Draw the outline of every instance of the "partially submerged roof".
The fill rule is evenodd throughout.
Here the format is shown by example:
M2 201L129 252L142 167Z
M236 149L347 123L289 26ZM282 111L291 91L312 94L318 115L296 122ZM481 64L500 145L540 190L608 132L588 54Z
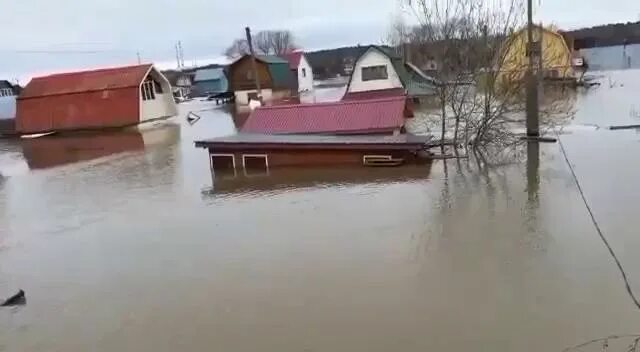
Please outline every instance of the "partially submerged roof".
M194 81L196 82L214 80L218 80L226 77L225 76L224 69L222 68L214 68L210 69L201 69L196 71L195 77Z
M406 99L403 95L370 100L343 101L326 103L262 107L254 110L242 128L242 132L249 133L284 134L349 134L390 132L400 128L404 125L406 113Z
M304 54L301 50L297 52L293 52L288 54L284 54L282 58L289 62L289 69L293 70L297 69L300 63L301 59Z
M277 56L269 55L256 55L256 61L264 63L266 65L271 77L274 88L285 89L290 89L294 87L297 81L297 79L292 73L289 68L289 62L284 59ZM250 58L250 55L244 55L231 64L232 67L245 58Z
M34 78L26 85L18 99L25 99L39 97L95 91L110 89L130 88L139 86L153 66L149 64L84 71L57 74Z
M408 150L406 149L417 150L422 149L432 138L428 136L419 136L410 134L388 135L348 136L313 135L278 135L242 133L239 134L195 142L196 147L210 148L217 150L232 150L271 149L315 149L319 148L328 149L356 150L361 149Z

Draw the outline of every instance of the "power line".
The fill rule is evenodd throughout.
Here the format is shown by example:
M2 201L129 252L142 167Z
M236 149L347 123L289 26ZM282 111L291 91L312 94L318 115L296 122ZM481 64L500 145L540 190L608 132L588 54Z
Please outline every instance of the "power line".
M640 303L633 292L626 273L622 265L614 251L603 233L587 200L584 192L579 182L574 169L569 160L565 148L556 130L557 138L559 142L564 158L570 170L576 185L594 226L603 242L614 260L622 276L627 291L636 307L640 309Z

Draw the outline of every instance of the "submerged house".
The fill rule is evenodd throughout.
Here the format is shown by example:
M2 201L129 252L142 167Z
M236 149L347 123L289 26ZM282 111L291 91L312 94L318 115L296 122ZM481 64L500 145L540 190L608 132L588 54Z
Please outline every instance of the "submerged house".
M124 127L147 121L170 117L177 114L177 108L171 90L170 82L151 64L140 65L66 73L34 78L25 86L17 101L16 128L19 133L27 134L59 131Z
M330 165L395 165L420 160L425 157L424 150L430 138L403 133L406 120L412 114L407 108L405 95L369 100L343 101L327 103L261 107L254 110L239 134L196 142L196 146L209 149L211 167L217 169L242 169L246 175L254 169L263 171L275 166Z
M541 59L540 63L542 71L541 73L543 78L551 80L573 80L575 76L573 64L575 62L572 49L567 42L566 38L554 29L540 26L535 26L533 33L534 42L540 42L539 48L541 51ZM527 68L529 59L527 51L527 46L528 40L526 28L523 28L511 35L505 42L501 50L500 55L496 64L499 71L498 79L502 81L523 78Z
M313 90L313 71L311 66L304 53L300 51L298 52L294 52L283 56L284 59L288 61L289 64L289 68L296 79L296 89L298 93L307 92Z
M343 99L347 100L360 99L367 99L373 97L405 95L412 98L430 97L436 94L437 81L423 73L419 68L405 61L399 56L387 49L379 46L370 46L356 61Z
M283 99L291 96L292 90L296 90L296 81L290 70L289 62L277 56L261 55L256 55L256 64L258 79L260 84L262 99L265 102ZM250 55L245 55L231 64L228 69L228 76L230 89L234 92L236 103L242 105L248 105L250 100L258 100L258 94L256 88L256 79Z
M193 91L195 96L203 96L214 95L227 92L229 87L226 75L223 67L218 68L200 69L196 71L194 81Z
M176 97L186 98L192 96L192 90L194 77L194 73L190 72L175 70L169 70L161 72L167 79L171 85L173 92Z
M15 125L16 95L16 91L13 85L8 81L4 80L0 80L0 135L7 134L13 134L15 131Z

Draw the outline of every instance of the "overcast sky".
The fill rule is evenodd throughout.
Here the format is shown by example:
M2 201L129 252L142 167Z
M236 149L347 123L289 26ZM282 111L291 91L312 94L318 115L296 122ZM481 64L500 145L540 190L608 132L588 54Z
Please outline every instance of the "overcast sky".
M299 44L307 50L359 44L379 43L397 10L399 0L268 0L66 0L62 1L40 0L0 0L4 31L0 39L0 79L25 78L29 76L63 70L138 62L135 54L139 51L143 60L170 65L175 61L174 45L177 40L182 40L187 65L191 64L196 57L201 62L220 57L223 50L234 38L244 36L243 28L249 24L255 32L262 29L289 29L294 33ZM537 8L535 21L552 22L564 28L572 28L612 22L640 21L640 2L624 0L534 0Z

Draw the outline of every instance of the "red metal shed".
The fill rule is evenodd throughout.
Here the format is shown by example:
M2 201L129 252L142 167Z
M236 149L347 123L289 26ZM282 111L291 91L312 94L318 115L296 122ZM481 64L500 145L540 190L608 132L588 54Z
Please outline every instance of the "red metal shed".
M383 98L366 100L343 101L326 103L263 107L254 110L242 128L243 133L287 134L383 134L401 130L405 122L405 118L411 116L406 109L406 96L395 96Z
M138 124L141 120L141 85L153 70L155 76L161 77L162 84L170 94L170 86L164 77L153 69L151 64L140 65L51 75L32 79L19 96L17 101L16 128L19 133L37 133L55 131L112 127L120 127ZM157 87L158 91L162 92L162 87ZM163 102L164 106L171 107Z

